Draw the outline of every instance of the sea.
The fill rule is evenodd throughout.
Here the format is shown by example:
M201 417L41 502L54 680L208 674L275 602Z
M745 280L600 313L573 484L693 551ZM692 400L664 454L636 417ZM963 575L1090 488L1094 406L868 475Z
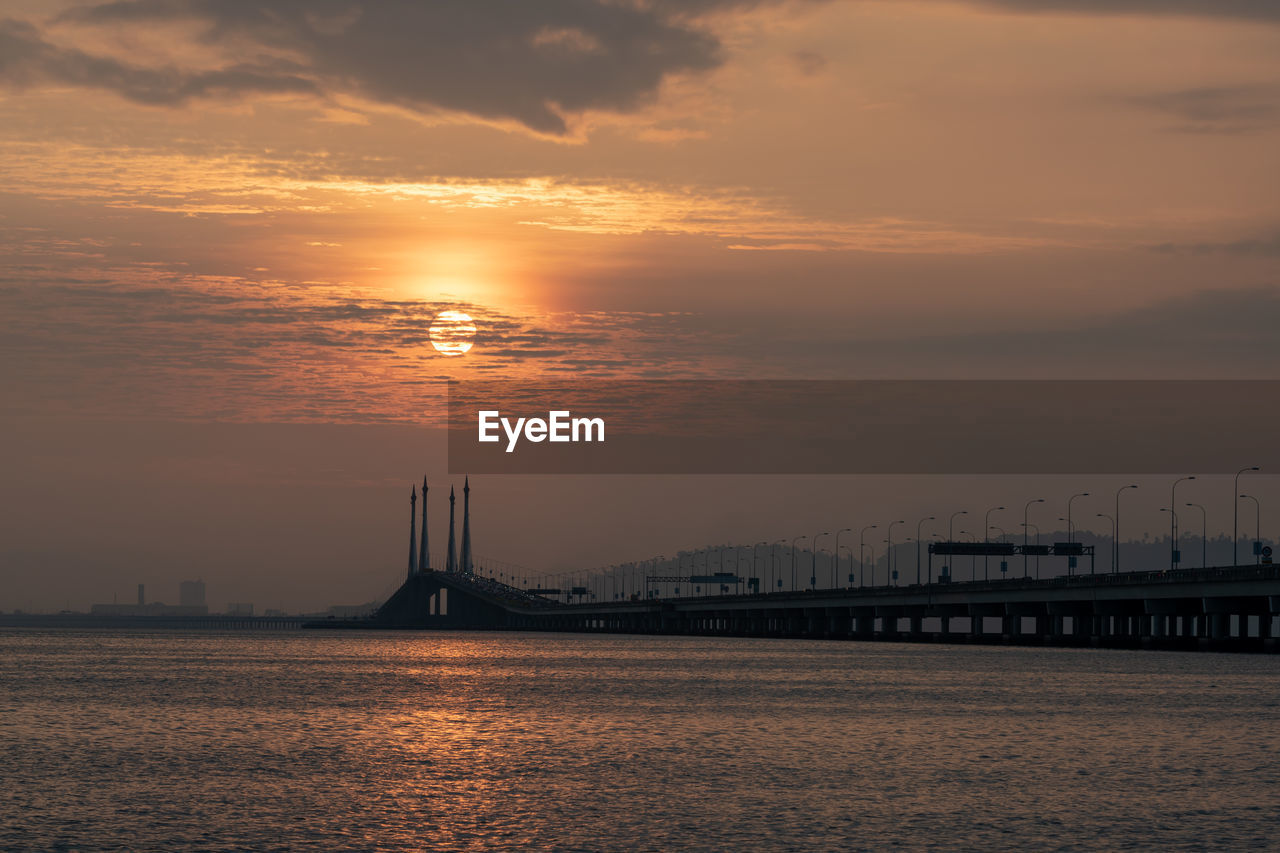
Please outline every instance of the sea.
M0 851L434 850L696 851L883 850L1280 850L1280 656L1013 647L534 633L8 630L0 631Z

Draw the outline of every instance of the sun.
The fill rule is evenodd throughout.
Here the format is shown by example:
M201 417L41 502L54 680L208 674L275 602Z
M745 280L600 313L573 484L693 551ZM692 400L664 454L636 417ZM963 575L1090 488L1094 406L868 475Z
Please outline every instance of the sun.
M464 312L453 310L444 310L436 316L429 330L432 346L440 353L446 355L463 355L472 348L477 330L472 318Z

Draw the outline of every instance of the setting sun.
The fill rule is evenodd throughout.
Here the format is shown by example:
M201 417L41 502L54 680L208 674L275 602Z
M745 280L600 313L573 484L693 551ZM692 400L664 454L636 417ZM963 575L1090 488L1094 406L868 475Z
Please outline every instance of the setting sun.
M429 331L432 345L440 353L446 355L461 355L466 353L472 348L477 329L471 317L465 313L454 310L446 310L437 315Z

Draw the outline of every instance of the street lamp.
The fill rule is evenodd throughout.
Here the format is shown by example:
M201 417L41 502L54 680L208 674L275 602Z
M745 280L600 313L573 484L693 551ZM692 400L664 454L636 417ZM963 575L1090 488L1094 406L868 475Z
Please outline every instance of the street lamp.
M785 543L787 539L783 538L770 543L770 561L768 577L770 585L770 591L774 591L774 571L776 570L778 574L776 582L776 588L781 589L781 559L777 556L776 551L777 545Z
M1071 496L1068 501L1067 514L1066 518L1068 529L1068 543L1074 543L1074 530L1072 522L1072 507L1073 501L1079 497L1087 496L1091 493L1085 492L1075 494Z
M948 525L948 542L955 542L954 527L954 521L957 516L969 514L964 509L951 514ZM948 576L951 562L955 560L949 560L947 566L943 567L948 569Z
M792 579L792 590L793 592L797 589L796 560L796 543L800 540L809 538L806 536L802 535L796 537L791 540L791 557Z
M1109 514L1097 513L1097 517L1108 519L1111 523L1112 529L1113 547L1112 551L1113 561L1113 575L1115 572L1115 567L1114 563L1116 556L1115 542L1117 535L1117 522L1115 517Z
M844 532L852 532L852 528L845 528L836 532L836 534L832 572L832 589L837 588L836 581L836 575L838 571L840 559L840 535Z
M894 567L894 560L892 538L892 530L894 525L899 524L905 524L906 522L902 520L889 522L887 533L887 549L886 553L887 561L887 569L894 586L896 586L896 577Z
M1171 487L1171 492L1170 511L1172 516L1171 537L1171 569L1176 568L1180 555L1178 552L1178 529L1177 516L1173 509L1176 505L1176 488L1179 483L1186 480L1193 480L1197 478L1193 475L1187 476L1175 479Z
M1234 501L1233 514L1234 519L1233 526L1233 566L1238 564L1238 498ZM1251 466L1240 469L1235 475L1233 492L1238 495L1238 484L1239 478L1243 473L1251 471L1255 472L1261 469L1257 466Z
M1113 543L1113 574L1118 573L1120 550L1119 528L1120 514L1120 496L1122 492L1128 489L1136 489L1140 487L1132 484L1124 486L1117 490L1115 498L1115 509Z
M752 571L757 583L756 593L761 593L761 581L762 579L758 564L758 548L763 545L766 546L769 544L767 539L757 543L752 546Z
M851 570L849 578L850 578L850 589L852 584L853 575L852 568L855 562L855 556L851 545L844 545L843 548L849 552L850 556L850 560Z
M976 581L976 556L971 554L971 582ZM962 529L959 533L960 536L965 536L969 537L969 541L976 544L976 536L968 531Z
M1177 520L1177 513L1171 508L1160 508L1160 512L1169 512L1172 517L1172 524L1174 525L1174 529L1176 530ZM1172 555L1171 557L1171 571L1176 567L1176 563L1172 562Z
M917 577L916 584L920 586L921 580L921 547L920 543L921 537L921 527L924 520L936 520L934 516L929 516L920 520L917 525L916 550L916 559Z
M1202 569L1207 567L1207 515L1205 507L1199 504L1188 502L1185 506L1198 508L1202 514Z
M863 549L869 550L871 558L869 565L871 566L872 578L872 586L874 586L874 577L875 557L874 544L867 544L863 545L860 541L860 548ZM859 586L862 586L862 581L866 574L864 563L864 569L859 580ZM862 554L860 550L860 561L862 558Z
M1030 525L1029 520L1029 507L1035 503L1044 503L1046 499L1032 499L1027 501L1024 507L1024 521L1022 525L1024 529L1024 579L1029 578L1028 563L1028 557L1026 551L1026 547L1028 544L1028 534ZM1037 529L1037 546L1038 544L1038 527Z
M1242 493L1239 498L1246 498L1254 501L1255 505L1255 543L1254 547L1256 559L1256 563L1260 564L1261 543L1260 530L1260 502L1256 497Z
M814 536L812 542L813 548L812 552L811 573L810 584L811 588L816 589L816 558L818 550L818 540L824 536L831 535L830 532L824 532Z
M1040 545L1040 530L1037 524L1025 522L1022 525L1024 529L1024 543L1026 542L1028 533L1031 527L1035 529L1036 545ZM1025 543L1024 546L1024 578L1029 578L1026 567ZM1037 555L1037 572L1036 577L1039 578L1039 555Z
M987 510L984 516L984 544L989 544L989 534L990 528L989 517L992 511L1003 511L1005 506L997 506ZM989 555L984 555L984 580L989 580Z
M866 531L877 528L877 524L871 524L861 529L860 534L859 562L863 561L863 550L865 546L864 539ZM865 564L863 564L859 573L859 579L858 584L860 588L864 585L866 575ZM872 584L874 587L874 562L872 565ZM871 552L874 554L874 547Z

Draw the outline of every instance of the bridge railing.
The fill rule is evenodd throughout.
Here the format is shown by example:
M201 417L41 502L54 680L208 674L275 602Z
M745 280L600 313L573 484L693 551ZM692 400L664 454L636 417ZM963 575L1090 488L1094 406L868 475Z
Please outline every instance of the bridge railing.
M710 603L732 601L774 601L789 600L804 601L853 594L871 597L880 597L916 593L962 590L968 592L1048 589L1064 587L1123 586L1219 581L1280 580L1280 566L1252 566L1220 567L1133 572L1063 575L1042 579L1018 577L1013 578L926 584L888 585L754 593L665 597L634 601L583 601L564 604L551 602L553 607L590 610L605 607L641 607L653 604L699 600Z

